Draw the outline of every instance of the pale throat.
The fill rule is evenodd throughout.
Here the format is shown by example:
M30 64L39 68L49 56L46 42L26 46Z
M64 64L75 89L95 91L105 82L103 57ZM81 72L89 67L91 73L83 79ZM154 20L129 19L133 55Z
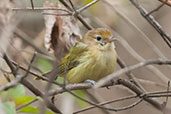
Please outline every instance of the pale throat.
M99 50L102 51L114 51L115 49L115 45L112 41L111 43L108 43L102 46L100 45L98 45Z

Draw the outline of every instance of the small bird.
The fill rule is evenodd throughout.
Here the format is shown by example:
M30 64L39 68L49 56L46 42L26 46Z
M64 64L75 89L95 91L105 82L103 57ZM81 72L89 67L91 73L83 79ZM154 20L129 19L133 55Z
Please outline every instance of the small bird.
M63 77L66 76L66 79L68 83L80 83L89 80L97 81L102 78L114 72L115 66L116 66L117 54L115 50L115 46L114 42L118 38L114 37L113 38L112 32L105 28L99 28L92 30L88 31L80 41L75 44L75 46L71 48L70 52L64 57L58 67L58 74Z

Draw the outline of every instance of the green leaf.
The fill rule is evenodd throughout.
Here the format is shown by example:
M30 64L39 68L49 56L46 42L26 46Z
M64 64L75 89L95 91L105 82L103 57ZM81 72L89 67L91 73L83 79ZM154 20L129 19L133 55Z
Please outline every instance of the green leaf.
M8 96L11 98L15 98L20 96L24 96L25 94L25 90L24 86L19 84L19 85L16 86L8 90Z
M18 85L6 91L4 91L0 92L0 95L1 99L5 101L6 100L7 101L8 100L12 100L17 97L22 96L26 95L25 94L25 90L24 86L23 86L19 84Z
M16 114L15 106L14 102L7 102L3 103L3 109L6 113L7 114Z
M52 112L53 111L47 110L46 109L46 114L56 114Z
M59 76L57 79L58 82L63 83L64 82L64 78Z
M21 97L16 97L14 100L14 101L16 105L16 107L20 107L19 106L27 104L36 99L35 97L27 96L19 96Z
M22 110L21 108L19 112L26 113L40 113L40 111L38 107L26 106L27 107L23 107ZM46 110L46 114L56 114L51 111L50 110Z
M21 108L19 112L26 113L39 113L39 109L37 107L27 106L25 107L22 108L22 110Z
M47 72L51 70L52 68L52 63L46 59L42 58L39 57L37 60L38 67L40 68L42 72Z

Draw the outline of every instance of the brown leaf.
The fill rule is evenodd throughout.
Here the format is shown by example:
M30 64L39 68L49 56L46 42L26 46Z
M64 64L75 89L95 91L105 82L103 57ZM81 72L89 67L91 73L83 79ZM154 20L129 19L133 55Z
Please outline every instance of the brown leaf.
M13 23L16 21L14 17L14 13L15 14L12 10L12 6L13 7L16 5L12 2L14 1L8 0L0 0L0 55L4 53L4 51L5 53L9 43L9 41L11 37L11 36L13 33L13 31L16 25L16 23Z
M45 15L44 15L46 29L45 40L45 46L48 50L49 52L53 52L56 57L58 59L62 57L68 52L68 48L72 47L81 37L79 27L78 27L76 19L72 16L59 16L51 15L49 14L66 14L67 12L60 10L44 10ZM66 10L62 5L58 3L58 4L51 3L47 1L44 3L44 7L49 7L53 8L64 9ZM46 15L48 13L49 15Z

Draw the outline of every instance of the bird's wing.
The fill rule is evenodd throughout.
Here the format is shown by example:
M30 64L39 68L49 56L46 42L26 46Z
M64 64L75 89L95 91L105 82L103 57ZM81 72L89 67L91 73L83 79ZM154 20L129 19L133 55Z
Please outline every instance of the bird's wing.
M87 45L81 42L79 42L70 50L69 54L64 57L58 67L58 73L61 77L62 76L68 72L70 70L75 67L79 64L80 64L79 58L88 50L87 47Z

